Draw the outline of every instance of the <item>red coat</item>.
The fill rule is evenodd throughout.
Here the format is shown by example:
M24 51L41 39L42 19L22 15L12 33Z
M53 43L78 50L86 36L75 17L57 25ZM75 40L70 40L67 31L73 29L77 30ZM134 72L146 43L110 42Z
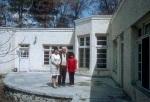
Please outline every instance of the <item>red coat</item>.
M68 58L67 64L66 69L67 67L68 72L75 72L77 68L77 62L75 58Z

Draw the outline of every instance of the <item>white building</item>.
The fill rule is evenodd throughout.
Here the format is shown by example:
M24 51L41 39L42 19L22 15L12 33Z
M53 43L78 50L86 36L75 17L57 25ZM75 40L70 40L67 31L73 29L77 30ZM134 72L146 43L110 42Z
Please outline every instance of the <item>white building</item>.
M90 76L108 76L113 78L124 90L131 98L131 102L150 102L150 39L150 0L132 0L123 0L113 16L102 15L98 16L93 16L86 18L75 20L75 28L56 28L52 29L38 28L21 28L23 29L15 28L0 28L0 66L0 73L8 73L12 69L17 68L19 72L21 71L25 71L29 72L34 71L50 71L50 56L52 53L54 47L58 47L61 51L61 46L66 46L69 52L74 52L75 56L78 61L78 69L77 74L85 75Z

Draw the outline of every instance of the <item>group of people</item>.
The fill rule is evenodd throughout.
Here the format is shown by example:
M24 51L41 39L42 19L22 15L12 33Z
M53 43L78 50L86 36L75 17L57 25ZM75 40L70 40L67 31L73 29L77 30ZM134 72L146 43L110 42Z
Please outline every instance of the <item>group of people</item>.
M74 59L74 55L73 53L69 53L69 55L66 51L66 47L62 47L62 51L60 54L57 48L54 49L54 52L51 57L51 68L50 72L51 70L52 80L52 87L55 88L56 88L56 80L58 75L58 87L64 86L65 87L66 74L68 71L69 75L69 82L70 86L74 86L74 75L77 69L77 62L75 58Z

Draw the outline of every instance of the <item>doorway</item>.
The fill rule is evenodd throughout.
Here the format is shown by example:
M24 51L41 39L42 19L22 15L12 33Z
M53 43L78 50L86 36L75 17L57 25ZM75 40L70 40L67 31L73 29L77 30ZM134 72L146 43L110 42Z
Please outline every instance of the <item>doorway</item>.
M28 72L29 70L29 46L25 46L27 47L22 47L19 49L20 53L20 57L19 61L20 65L20 71L23 72Z

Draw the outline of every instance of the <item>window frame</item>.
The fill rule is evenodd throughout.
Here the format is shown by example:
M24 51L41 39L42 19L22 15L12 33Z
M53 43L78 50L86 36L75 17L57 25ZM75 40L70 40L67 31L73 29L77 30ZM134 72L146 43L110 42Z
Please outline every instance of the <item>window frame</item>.
M51 55L53 54L54 48L57 48L60 53L62 50L62 48L63 46L66 47L66 51L69 52L74 52L74 47L73 45L47 45L43 44L42 47L43 45L43 66L50 66L51 64ZM49 64L44 64L44 59L45 55L44 57L44 51L49 51ZM49 46L49 48L48 49L44 49L44 46ZM72 47L73 49L68 49L68 47Z
M90 68L90 37L88 36L82 36L84 37L79 37L79 45L78 49L79 51L78 55L79 57L78 56L79 62L79 68L83 69L84 68L89 69ZM83 65L81 68L80 63L81 63L80 58L81 60L80 55L80 49L83 49L83 59L82 57L83 61ZM86 55L87 55L86 51L88 48L89 52L89 56L88 57L89 61L88 62L86 61L87 57ZM83 45L80 45L81 41L80 39L85 39L81 42L83 42ZM85 63L89 63L87 68L86 64L87 66L87 64ZM87 44L87 40L88 41L89 44ZM86 39L88 38L89 40Z
M137 68L136 72L137 74L136 81L136 85L137 85L143 89L149 92L150 92L150 65L149 68L149 83L148 81L149 85L149 89L144 88L142 85L142 39L147 38L145 37L149 37L149 42L150 40L150 32L148 33L146 33L146 26L149 24L150 24L150 23L144 24L144 22L141 27L138 27L138 33L136 38L137 46L137 51L138 49L137 54L137 59L138 59L136 63L137 64ZM141 44L141 80L139 80L139 44ZM141 34L140 35L142 36L139 36L139 31L141 28ZM149 45L149 52L150 50L150 43ZM149 53L149 58L150 58L150 54ZM150 63L150 59L149 60Z
M30 55L30 44L19 44L20 58L23 59L29 59ZM23 52L22 53L22 51L23 51ZM29 52L26 52L27 51ZM25 55L24 56L24 54L25 54Z
M96 64L95 69L98 70L107 70L107 61L108 63L107 58L108 54L107 53L107 48L108 40L108 36L106 35L97 35L96 38ZM106 52L105 55L106 53L106 58L98 58L98 49L105 49L106 51ZM106 63L99 63L101 64L105 64L106 68L99 68L97 67L98 61L98 59L106 59ZM100 41L106 41L106 42L105 46L104 44L100 45L98 45L98 42ZM106 40L102 40L98 40L98 37L106 37Z

